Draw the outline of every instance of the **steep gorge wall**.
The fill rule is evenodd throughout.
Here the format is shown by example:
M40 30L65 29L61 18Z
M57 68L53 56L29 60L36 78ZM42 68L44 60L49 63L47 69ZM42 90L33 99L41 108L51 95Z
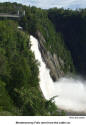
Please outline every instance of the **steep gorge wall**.
M77 73L81 75L86 78L86 9L82 9L77 11L67 10L59 9L61 10L56 9L52 9L48 11L48 17L51 21L53 24L56 31L57 32L61 32L63 35L64 42L71 54L74 65Z
M38 38L39 44L39 48L43 59L46 64L47 68L51 69L50 70L50 74L53 80L55 81L59 80L57 79L61 77L64 76L64 70L63 72L62 67L64 67L64 61L54 53L55 54L51 54L51 52L46 49L44 45L46 41L42 34L38 31L36 33L36 37Z

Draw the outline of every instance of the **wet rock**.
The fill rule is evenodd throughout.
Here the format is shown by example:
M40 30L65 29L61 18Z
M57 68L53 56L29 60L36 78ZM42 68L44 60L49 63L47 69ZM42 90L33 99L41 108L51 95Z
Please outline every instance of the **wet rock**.
M62 67L64 67L64 61L60 58L62 57L58 57L54 52L53 56L50 52L50 51L47 50L44 45L45 45L46 41L42 34L38 31L36 33L36 38L38 39L39 43L39 47L43 60L46 64L46 67L50 70L50 74L53 80L53 81L57 81L58 79L59 78L63 76L64 76L64 71L63 73Z

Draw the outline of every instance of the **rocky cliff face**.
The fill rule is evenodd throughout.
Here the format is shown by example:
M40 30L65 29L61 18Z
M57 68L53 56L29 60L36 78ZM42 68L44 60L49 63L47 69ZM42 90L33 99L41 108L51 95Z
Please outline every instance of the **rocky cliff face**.
M64 73L62 69L63 69L64 65L64 61L54 53L53 55L46 49L44 45L46 41L43 36L38 30L36 33L36 36L39 42L39 48L43 59L46 64L47 68L51 69L50 70L50 74L53 80L53 81L57 81L58 79L59 78L65 75L64 74Z

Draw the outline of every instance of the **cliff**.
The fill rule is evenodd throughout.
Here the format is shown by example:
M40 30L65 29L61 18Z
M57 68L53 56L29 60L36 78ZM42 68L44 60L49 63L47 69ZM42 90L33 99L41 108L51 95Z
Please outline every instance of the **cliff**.
M36 37L38 38L39 44L39 48L43 59L46 64L47 68L49 68L50 72L50 74L53 80L55 81L59 80L57 79L61 77L64 76L64 71L62 70L64 67L64 61L54 53L55 54L51 54L51 52L49 51L47 51L46 47L44 45L46 41L42 34L38 31L36 33Z
M11 12L15 13L15 7L19 9L24 10L26 11L26 15L18 20L14 21L0 21L0 41L1 39L0 46L0 85L3 87L0 89L5 91L2 91L2 97L0 100L0 112L4 111L8 111L14 115L60 115L57 110L57 108L54 103L51 102L51 100L48 101L44 99L40 90L39 89L39 80L38 76L39 76L38 64L36 60L35 59L34 55L31 51L30 46L30 41L27 34L30 34L34 36L38 39L39 43L39 47L43 60L46 64L47 68L50 70L50 74L54 82L55 81L56 81L61 77L69 73L74 73L77 68L80 69L76 71L86 71L85 69L86 59L85 61L86 49L86 39L85 28L81 30L80 28L85 26L85 16L79 16L83 14L82 13L69 11L69 10L56 9L54 13L53 10L43 10L39 8L33 7L28 7L20 5L8 3L4 3L6 4L0 4L2 7L3 13L5 10L5 6L7 6L7 10L8 12L13 11ZM17 29L18 26L20 26L24 29L22 31ZM4 109L3 105L6 104ZM5 98L3 95L7 95ZM83 19L84 21L84 26L83 23ZM6 102L3 101L6 100ZM83 17L82 19L80 18ZM77 21L77 26L76 24Z

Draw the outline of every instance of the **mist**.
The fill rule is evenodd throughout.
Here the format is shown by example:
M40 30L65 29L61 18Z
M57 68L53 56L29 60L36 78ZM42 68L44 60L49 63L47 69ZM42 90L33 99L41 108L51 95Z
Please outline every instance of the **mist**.
M41 54L38 47L38 40L32 36L30 36L30 40L32 45L31 48L31 49L34 53L36 60L40 63L39 68L39 77L40 81L39 85L43 94L45 98L46 99L48 100L55 96L54 101L57 106L58 107L64 110L76 112L81 112L86 113L86 81L84 80L80 77L79 76L77 77L74 76L74 79L73 76L67 76L63 78L60 78L57 82L53 82L52 78L50 76L49 69L46 68L46 65L42 59Z

